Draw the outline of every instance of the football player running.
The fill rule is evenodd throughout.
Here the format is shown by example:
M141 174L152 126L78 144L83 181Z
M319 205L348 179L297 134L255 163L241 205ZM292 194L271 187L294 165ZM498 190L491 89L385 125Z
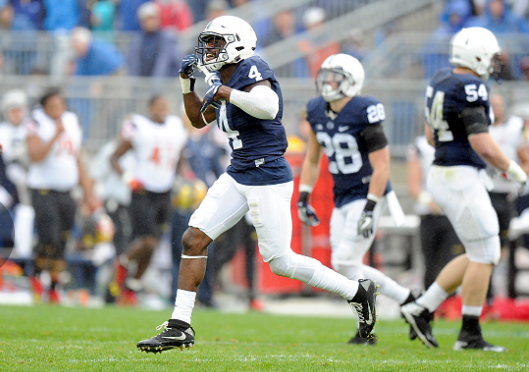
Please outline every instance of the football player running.
M285 130L281 122L283 106L281 90L273 72L261 58L254 54L257 39L254 30L245 20L231 16L221 16L211 21L199 36L199 45L196 49L196 56L191 55L184 58L180 75L186 113L194 127L201 128L216 120L220 128L227 133L232 151L232 160L225 173L212 185L203 201L190 218L189 225L182 238L183 250L175 307L170 319L159 327L166 329L153 338L138 342L137 349L148 352L159 352L170 349L194 346L194 332L190 325L197 288L204 276L208 245L221 234L235 225L248 211L258 236L259 252L275 274L299 280L310 285L337 293L346 299L357 313L360 320L360 336L370 336L376 321L375 301L377 293L376 284L370 280L353 281L325 266L315 259L294 253L290 247L292 231L290 205L293 188L293 178L290 166L284 157L287 143ZM208 80L210 85L203 100L193 90L193 73L198 63L212 73Z
M527 177L519 165L504 154L489 133L490 117L489 88L486 82L491 75L495 80L501 71L498 55L501 51L495 36L489 31L480 27L464 28L452 37L450 63L455 67L438 70L426 90L426 135L429 141L436 149L434 162L428 174L427 187L434 201L448 217L464 247L466 253L455 258L446 265L435 281L419 299L401 307L402 313L425 345L432 348L438 346L432 334L430 325L431 315L446 297L462 284L462 326L453 350L476 349L499 352L507 351L504 347L491 345L483 339L479 321L486 295L493 266L500 260L500 246L498 218L490 200L486 185L490 183L485 171L487 164L502 171L523 190Z
M332 214L330 224L330 239L332 250L332 265L334 269L348 278L356 280L368 277L376 281L380 286L380 292L402 304L415 300L409 289L403 287L376 269L362 263L363 258L373 242L380 214L387 204L387 194L396 201L389 182L390 158L388 143L382 125L385 117L383 104L373 97L360 95L364 80L364 70L358 59L346 54L330 55L322 64L317 75L316 83L320 96L309 101L307 105L307 118L312 130L309 136L307 152L305 156L300 177L298 212L299 217L306 225L313 226L319 224L319 219L309 203L309 196L319 176L321 156L324 150L329 160L329 171L332 175L334 184L333 190L335 207ZM377 339L367 340L359 337L358 333L348 342L373 344Z

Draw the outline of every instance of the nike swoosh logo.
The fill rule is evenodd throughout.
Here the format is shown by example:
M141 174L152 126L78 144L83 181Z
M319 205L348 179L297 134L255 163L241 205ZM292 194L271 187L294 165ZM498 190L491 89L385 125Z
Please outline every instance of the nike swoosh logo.
M338 129L339 132L341 132L345 131L349 129L349 126L340 126Z
M186 335L183 333L182 332L181 336L175 337L162 337L166 339L177 340L182 341L186 339Z
M369 317L365 322L366 324L371 325L372 323L372 316L370 307L369 303L367 304Z

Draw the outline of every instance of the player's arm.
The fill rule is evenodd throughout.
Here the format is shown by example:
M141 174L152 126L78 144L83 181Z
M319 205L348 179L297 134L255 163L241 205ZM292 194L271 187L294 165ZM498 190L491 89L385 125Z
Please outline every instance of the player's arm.
M187 116L192 126L196 128L202 128L204 127L216 119L215 109L209 107L201 113L201 109L203 105L202 100L194 90L195 79L193 75L198 65L198 61L195 55L190 54L185 56L182 61L181 67L179 71L180 81L182 91L185 110Z
M373 233L374 229L374 219L373 215L375 207L378 202L383 195L389 179L389 170L390 158L388 142L383 130L382 123L368 125L360 134L364 147L368 153L368 157L373 170L369 186L366 204L358 222L357 229L358 234L368 239Z
M119 161L120 157L124 155L127 151L133 148L133 147L130 141L125 139L121 138L118 144L116 149L112 154L110 158L110 162L112 167L119 175L123 175L125 173L124 172L119 163Z
M44 142L41 140L36 132L36 123L32 122L28 128L28 135L26 140L27 144L28 152L29 157L32 162L39 162L45 159L53 147L54 143L61 135L65 130L61 120L56 120L56 131L54 135L48 142Z
M520 165L523 170L526 174L529 174L529 147L524 140L524 145L518 149L517 153L518 157L520 160Z
M421 167L419 150L417 148L414 152L409 154L407 164L407 181L408 191L411 197L419 203L429 207L431 212L434 214L440 213L438 208L433 201L430 193L422 188L422 176L423 176Z
M316 182L319 176L320 168L320 161L322 153L322 148L316 137L316 134L311 130L309 135L307 149L302 165L300 177L300 185L306 185L312 189Z
M309 226L315 226L319 224L319 220L313 208L309 203L309 198L315 184L319 176L320 168L320 161L322 153L322 149L316 137L316 134L311 129L309 136L307 150L302 165L299 188L299 198L297 203L298 211L298 216L303 223Z
M250 115L256 118L266 120L270 120L275 118L279 111L279 98L276 92L272 90L269 80L262 80L253 84L247 86L242 90L238 90L224 85L220 85L213 96L208 100L213 101L223 99L231 103ZM210 106L205 112L212 109ZM205 98L208 99L208 91Z
M390 156L388 142L383 129L382 124L372 124L365 128L361 133L361 138L363 139L364 145L368 153L369 160L373 169L368 193L372 196L376 198L382 197L387 186L387 183L389 179L390 163Z
M526 174L518 164L507 157L492 138L488 130L488 121L484 106L466 107L458 116L464 124L469 142L471 146L474 150L484 161L506 173L509 178L514 181L525 184L527 178Z
M418 200L422 189L422 171L417 149L409 151L407 162L407 185L409 194L414 200Z
M95 195L94 192L94 186L95 182L88 174L79 156L78 155L77 159L77 164L79 176L79 184L83 191L83 202L91 213L101 206L101 203Z
M425 124L425 134L427 141L429 145L435 148L435 142L433 137L433 133L431 127L427 124Z
M185 111L188 118L192 126L196 128L202 128L212 122L216 119L216 114L214 108L210 106L204 112L200 112L204 102L200 98L197 93L193 91L186 92L188 93L183 92L183 96Z

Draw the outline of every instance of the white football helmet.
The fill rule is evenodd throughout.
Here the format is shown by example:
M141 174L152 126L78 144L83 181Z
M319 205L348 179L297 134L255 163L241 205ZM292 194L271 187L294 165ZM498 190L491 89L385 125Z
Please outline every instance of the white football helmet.
M20 89L13 89L4 93L0 102L0 107L3 114L7 116L8 111L14 108L20 108L27 109L28 101L26 93Z
M355 58L349 55L341 53L329 56L322 64L317 75L316 83L318 91L327 102L334 101L344 97L353 97L360 94L365 78L364 70L360 62ZM335 81L336 85L335 89L330 83Z
M469 28L464 28L453 36L450 43L451 49L451 55L449 62L453 65L470 69L480 76L481 79L486 81L491 74L495 80L501 71L502 64L497 58L501 51L497 39L491 31L481 27L471 27Z
M257 38L253 29L247 22L240 18L233 16L221 16L209 22L204 31L200 33L198 43L199 45L194 49L196 53L201 65L205 66L209 72L217 71L225 64L236 63L252 56L256 48ZM221 48L214 46L217 37L225 41L225 45Z

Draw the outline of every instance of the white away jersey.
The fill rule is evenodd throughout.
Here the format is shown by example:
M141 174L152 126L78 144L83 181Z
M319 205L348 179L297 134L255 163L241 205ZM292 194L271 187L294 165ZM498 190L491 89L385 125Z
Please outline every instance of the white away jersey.
M78 184L79 178L77 160L80 151L82 139L82 132L76 115L72 112L64 112L62 115L62 122L65 130L61 135L54 143L48 155L41 162L31 162L28 175L28 187L35 189L48 189L60 191L66 191L70 190ZM36 109L32 115L33 120L28 123L28 135L34 134L38 136L42 142L49 142L54 136L56 132L56 122L51 118L41 109Z
M434 159L435 155L435 150L432 146L428 144L426 137L423 135L415 138L413 144L409 146L407 155L409 160L417 160L420 162L421 174L422 177L421 182L421 190L427 190L426 182L427 176ZM430 214L431 212L429 207L421 203L416 202L415 207L415 212L420 215Z
M0 142L3 147L3 157L5 162L8 163L18 161L26 164L27 151L26 147L27 127L28 120L26 118L20 125L16 126L8 122L4 122L0 123ZM21 159L22 156L25 159Z
M180 155L187 142L188 135L180 118L173 116L168 116L163 124L154 122L146 117L137 114L134 115L123 124L122 134L124 139L131 142L135 156L136 166L134 173L135 177L143 184L145 189L152 192L166 192L171 189Z

